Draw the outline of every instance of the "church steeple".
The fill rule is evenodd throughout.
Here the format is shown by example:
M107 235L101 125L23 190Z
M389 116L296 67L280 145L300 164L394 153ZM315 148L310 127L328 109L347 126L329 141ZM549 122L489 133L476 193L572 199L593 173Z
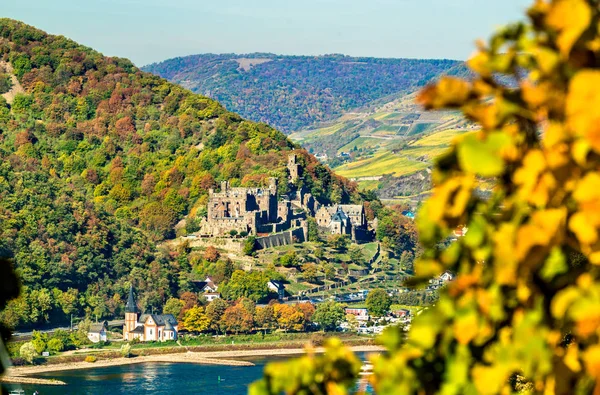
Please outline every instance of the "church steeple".
M125 312L128 313L137 313L137 307L135 301L132 284L130 287L128 299L125 308Z

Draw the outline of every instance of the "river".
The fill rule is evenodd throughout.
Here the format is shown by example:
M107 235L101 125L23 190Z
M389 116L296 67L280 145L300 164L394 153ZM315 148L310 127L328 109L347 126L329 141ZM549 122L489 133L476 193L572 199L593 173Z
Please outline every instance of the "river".
M148 363L46 373L35 375L41 378L54 378L66 382L67 386L43 386L25 385L21 386L26 395L31 395L36 390L42 395L67 395L71 394L102 395L133 394L230 394L235 395L247 394L248 385L262 376L264 365L275 359L271 358L258 359L253 357L252 361L256 366L242 367L190 364L184 363ZM15 385L5 384L9 390L19 388Z

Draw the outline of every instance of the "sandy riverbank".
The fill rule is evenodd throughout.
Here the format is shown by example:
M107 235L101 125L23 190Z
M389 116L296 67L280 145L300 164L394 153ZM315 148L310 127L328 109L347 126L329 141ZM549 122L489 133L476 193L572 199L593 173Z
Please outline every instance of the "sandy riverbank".
M253 366L252 362L234 359L237 358L282 356L303 354L306 350L302 348L282 349L265 349L221 351L177 353L160 355L141 356L130 358L119 358L100 360L93 363L83 362L79 362L33 366L13 367L7 371L6 380L10 380L13 382L20 379L32 379L29 377L24 377L41 373L71 370L88 369L132 364L164 362L169 363L186 363L215 364L233 366ZM381 352L383 348L376 346L356 346L350 348L356 352ZM323 348L317 348L316 352L323 352ZM0 378L0 382L5 380Z

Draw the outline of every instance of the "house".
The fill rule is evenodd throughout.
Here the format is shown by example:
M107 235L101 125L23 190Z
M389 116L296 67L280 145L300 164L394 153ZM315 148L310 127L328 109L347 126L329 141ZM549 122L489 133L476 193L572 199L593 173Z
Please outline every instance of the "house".
M345 311L346 315L351 314L357 317L358 320L362 320L366 321L369 319L368 310L369 309L363 308L346 308Z
M285 296L285 286L282 281L276 280L270 280L267 285L269 290L276 293L278 295L278 299L283 299Z
M221 297L220 293L216 292L207 292L203 294L203 295L207 301L209 303L216 299L222 298Z
M193 281L194 285L195 285L199 292L207 293L208 292L215 292L218 290L218 286L213 280L211 276L207 276L205 280L201 281Z
M136 339L143 341L158 341L173 340L177 339L178 331L178 323L175 317L170 314L146 314L138 315L138 310L136 305L132 286L130 289L128 299L125 310L125 322L123 328L123 340L130 341Z
M107 341L107 335L108 325L107 321L103 321L105 322L92 324L91 325L87 335L89 340L94 343L102 342Z
M454 279L454 275L450 272L448 271L446 271L439 277L441 281L445 283L453 280Z

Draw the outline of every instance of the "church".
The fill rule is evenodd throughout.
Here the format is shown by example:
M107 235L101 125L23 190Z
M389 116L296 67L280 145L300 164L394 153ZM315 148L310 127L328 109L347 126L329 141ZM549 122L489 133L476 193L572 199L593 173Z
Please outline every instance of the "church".
M123 328L123 340L128 341L138 339L141 341L157 341L176 340L178 333L178 323L175 317L171 314L146 314L138 315L138 310L136 305L133 290L131 286L125 310L125 322Z

